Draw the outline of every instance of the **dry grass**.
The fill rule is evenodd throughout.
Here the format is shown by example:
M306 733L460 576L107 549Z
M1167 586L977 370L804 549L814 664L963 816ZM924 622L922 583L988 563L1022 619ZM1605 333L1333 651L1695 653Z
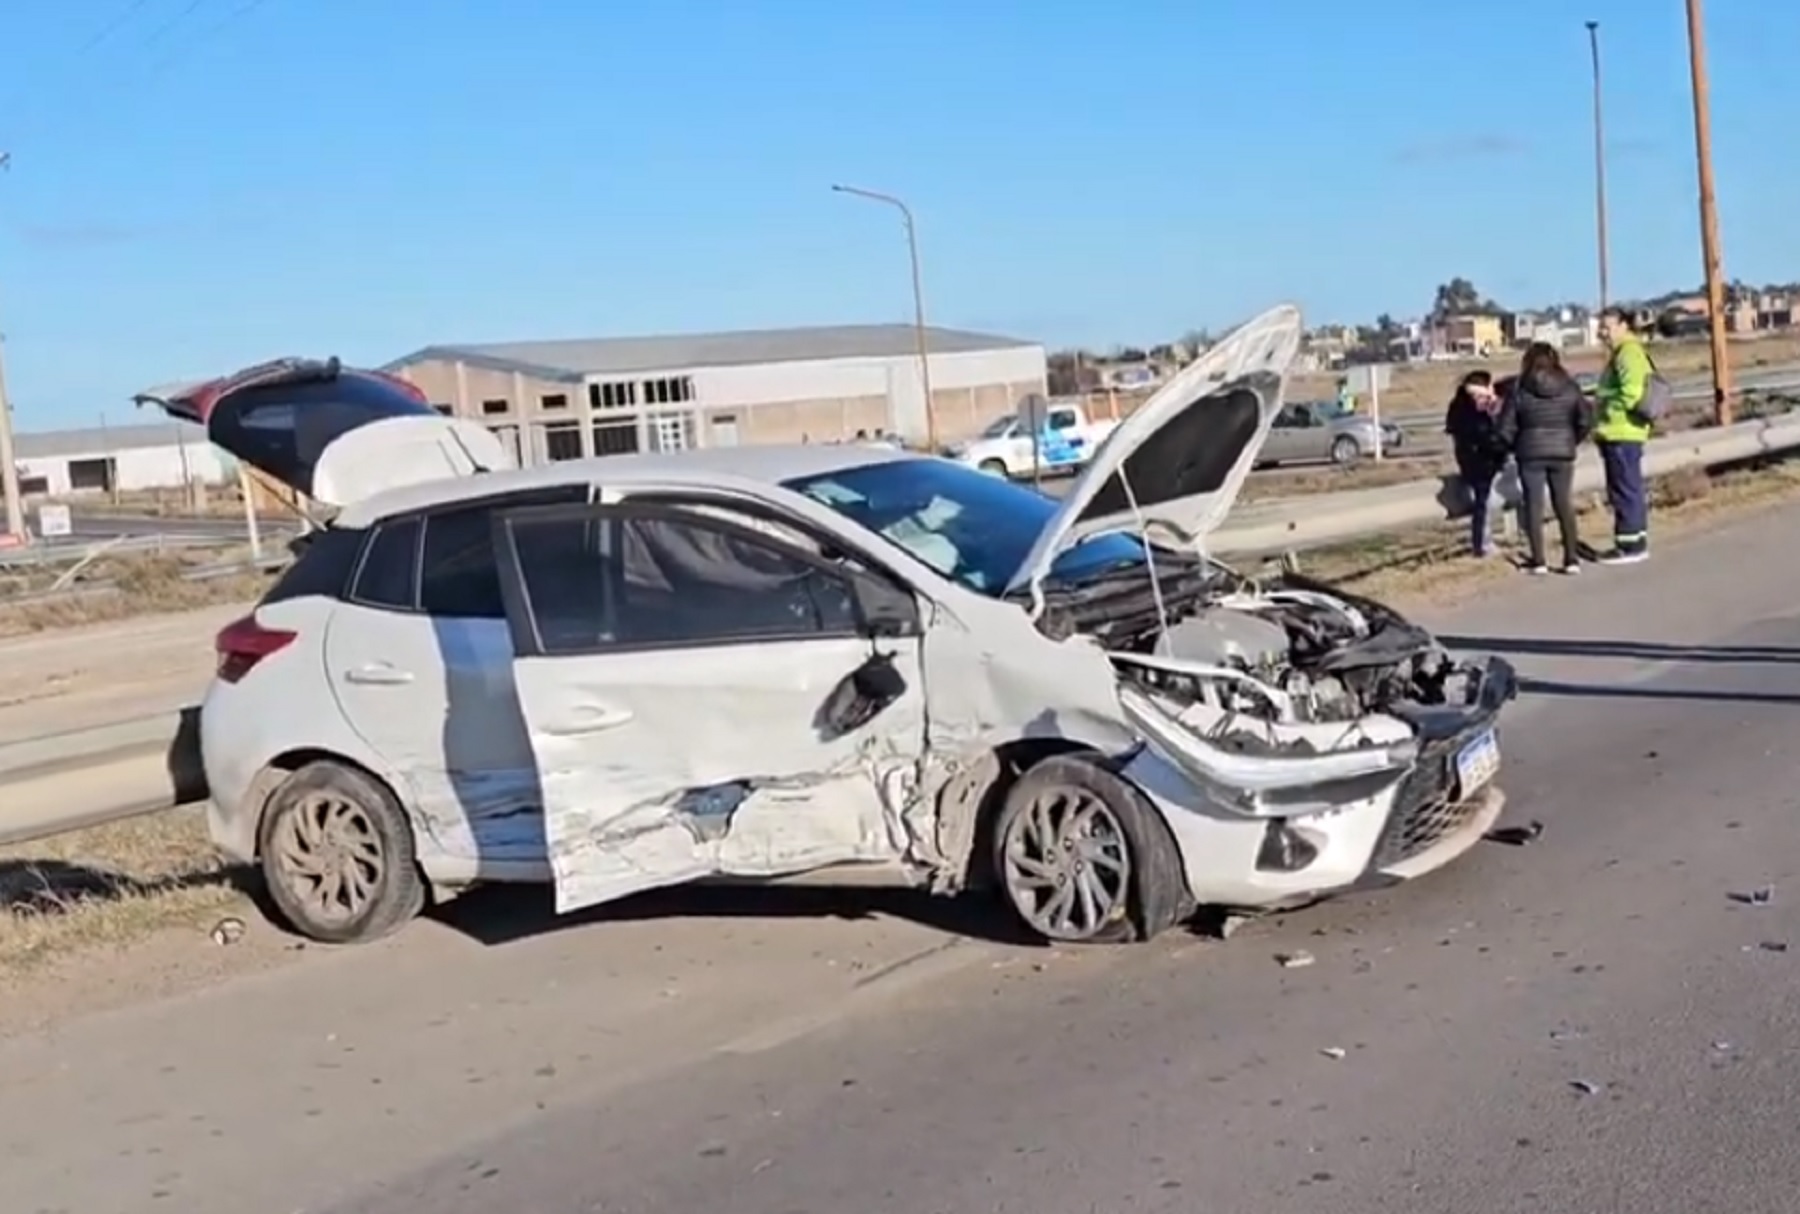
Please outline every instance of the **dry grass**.
M1499 358L1399 366L1392 373L1389 387L1382 391L1381 402L1384 413L1397 414L1442 408L1464 374L1481 367L1502 375L1517 371L1518 352L1508 352ZM1741 372L1800 360L1800 332L1788 332L1731 341L1730 349L1734 370ZM1706 340L1658 341L1653 352L1660 369L1676 378L1709 372L1711 351ZM1334 395L1339 374L1333 373L1295 377L1288 386L1289 399L1325 399ZM1604 363L1604 354L1597 350L1572 353L1567 361L1574 372L1598 371Z
M46 590L67 566L28 569L0 585L0 638L157 613L174 612L257 599L270 582L271 574L254 571L196 581L184 576L191 568L247 558L246 548L184 548L167 554L98 558L83 570L74 587L97 587L90 592L41 601L8 602L8 596Z
M1479 560L1469 556L1465 523L1440 524L1300 555L1299 566L1307 574L1340 584L1356 592L1406 605L1447 605L1466 599L1518 573L1514 562L1503 557ZM1716 523L1724 516L1752 511L1800 496L1800 465L1780 462L1763 468L1712 475L1694 468L1653 481L1654 526L1658 537L1667 537ZM1596 493L1583 501L1579 519L1584 542L1601 549L1610 543L1611 518ZM1546 541L1553 559L1559 552L1553 530ZM1522 552L1522 539L1511 547Z
M0 849L0 973L14 973L63 956L100 947L125 945L171 927L211 928L222 919L251 912L240 874L223 866L209 843L202 817L191 809L134 819L29 844Z
M109 513L135 517L180 518L240 518L244 511L242 495L234 484L206 487L203 501L198 504L186 489L178 488L139 490L109 495L101 493L78 494L50 500L77 507L85 517L103 517Z

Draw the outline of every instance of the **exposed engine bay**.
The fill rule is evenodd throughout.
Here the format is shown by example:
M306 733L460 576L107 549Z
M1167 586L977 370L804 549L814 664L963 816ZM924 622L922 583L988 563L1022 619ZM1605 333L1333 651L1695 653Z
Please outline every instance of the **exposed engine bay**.
M1154 585L1142 577L1136 590L1114 583L1109 594L1072 596L1055 604L1050 628L1091 635L1107 649L1124 685L1144 695L1170 716L1217 746L1242 752L1312 752L1389 743L1414 735L1413 723L1433 713L1474 704L1480 692L1483 666L1455 659L1427 632L1381 604L1291 573L1260 583L1209 562L1159 577Z

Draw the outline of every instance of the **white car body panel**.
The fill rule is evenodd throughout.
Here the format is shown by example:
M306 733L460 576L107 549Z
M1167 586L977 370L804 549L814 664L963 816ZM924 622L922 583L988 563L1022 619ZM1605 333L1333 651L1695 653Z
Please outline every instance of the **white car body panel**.
M447 417L393 417L350 431L331 443L317 462L310 496L321 505L337 508L403 485L420 484L467 476L478 471L504 471L515 467L511 456L494 432L475 422Z
M559 912L610 901L634 892L710 876L771 877L842 863L887 861L904 854L899 821L916 787L925 728L916 638L885 644L909 689L865 727L826 741L814 723L824 699L870 654L866 639L822 639L708 647L698 659L668 651L522 658L512 665L542 785L544 827Z
M1060 508L1009 583L1009 591L1041 583L1057 556L1082 538L1110 531L1150 530L1197 547L1222 524L1249 474L1282 406L1282 383L1298 352L1304 329L1299 309L1287 305L1269 310L1225 337L1157 390L1150 399L1117 427L1062 500ZM1125 469L1129 460L1186 415L1212 409L1220 389L1254 380L1260 400L1259 424L1243 438L1228 472L1216 489L1158 501L1125 481L1126 510L1096 511L1094 505L1103 488Z
M1010 574L1012 591L1030 590L1035 608L955 581L923 557L784 482L914 458L878 449L741 449L607 459L472 476L493 454L454 426L413 413L363 424L330 441L305 471L345 533L389 518L552 487L583 490L568 506L493 504L496 517L606 521L631 510L661 510L694 527L725 517L836 569L841 559L908 591L918 624L905 635L834 635L621 648L598 629L588 650L548 650L502 520L494 532L507 618L451 619L314 595L264 604L257 621L298 635L236 684L214 684L201 719L215 839L238 859L254 856L260 813L286 755L332 753L385 781L409 811L420 866L435 883L550 879L563 912L701 878L769 879L843 865L889 865L940 890L960 888L976 865L977 817L1001 747L1030 740L1105 757L1167 824L1194 899L1237 906L1279 906L1368 877L1420 746L1412 724L1376 711L1354 721L1260 720L1206 700L1181 701L1125 682L1124 666L1258 685L1271 702L1289 694L1246 673L1171 653L1111 653L1091 635L1053 636L1038 626L1051 564L1079 540L1108 531L1156 531L1198 545L1229 509L1281 404L1280 382L1299 344L1299 311L1278 307L1228 336L1121 425ZM1153 485L1127 509L1096 507L1106 483L1171 425L1222 407L1218 394L1236 394L1232 447L1213 450L1212 489L1184 494ZM835 689L874 654L888 655L905 688L870 719L839 735L821 727L821 710ZM1469 822L1382 872L1410 876L1467 849L1498 811L1499 795L1488 787ZM1262 871L1258 852L1277 822L1290 823L1318 852L1300 871ZM1272 604L1320 600L1352 621L1359 610L1307 590L1215 606L1252 615ZM1269 754L1239 753L1216 742L1227 728L1249 731Z

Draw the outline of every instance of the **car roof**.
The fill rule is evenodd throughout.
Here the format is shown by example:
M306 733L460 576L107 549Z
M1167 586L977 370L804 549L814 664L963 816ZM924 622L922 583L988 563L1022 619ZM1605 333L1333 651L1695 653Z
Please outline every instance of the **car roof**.
M829 474L858 467L932 457L883 445L845 443L831 444L755 445L602 456L462 477L451 477L390 489L344 506L333 525L352 528L365 526L397 514L504 494L569 485L627 486L632 485L776 485L792 479Z

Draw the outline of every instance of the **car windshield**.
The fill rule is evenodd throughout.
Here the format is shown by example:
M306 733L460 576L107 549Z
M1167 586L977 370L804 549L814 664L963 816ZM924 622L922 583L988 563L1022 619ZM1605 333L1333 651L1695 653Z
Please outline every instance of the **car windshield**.
M1010 415L997 418L981 431L980 438L997 438L1006 436L1015 425L1016 418Z
M941 574L979 593L999 596L1059 507L1057 501L1027 487L947 461L920 459L882 462L785 482L785 486L828 507L896 545ZM1117 567L1143 563L1143 545L1134 536L1112 533L1092 537L1065 551L1053 564L1048 580L1071 583Z

